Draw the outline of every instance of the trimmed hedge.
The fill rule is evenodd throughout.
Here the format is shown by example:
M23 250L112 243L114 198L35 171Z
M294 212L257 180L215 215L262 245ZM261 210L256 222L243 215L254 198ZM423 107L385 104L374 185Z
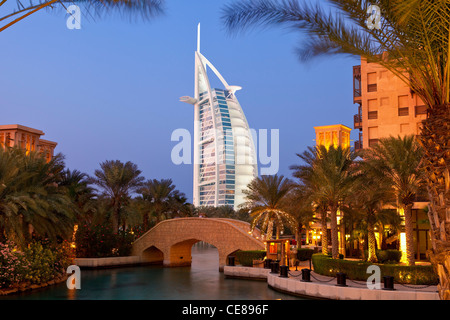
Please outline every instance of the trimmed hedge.
M392 249L387 249L389 250L376 250L376 254L378 261L378 263L399 263L401 259L402 253L401 251ZM365 252L366 257L368 256L368 252L366 249Z
M339 272L345 273L349 279L356 280L366 281L371 274L367 273L367 268L374 263L363 261L356 261L337 259L333 259L322 254L314 254L312 257L312 262L314 270L316 273L327 276L334 276ZM431 265L423 266L424 265L409 266L393 264L374 264L379 266L381 271L381 278L384 276L393 276L395 282L399 283L421 285L436 285L439 280L437 275Z
M395 263L399 263L401 259L402 253L402 251L389 249L390 250L376 250L376 255L379 262L380 263L390 263L394 262Z
M240 250L236 252L236 258L238 263L243 266L253 266L253 260L262 260L264 259L266 255L266 251L264 250L252 250L244 251Z

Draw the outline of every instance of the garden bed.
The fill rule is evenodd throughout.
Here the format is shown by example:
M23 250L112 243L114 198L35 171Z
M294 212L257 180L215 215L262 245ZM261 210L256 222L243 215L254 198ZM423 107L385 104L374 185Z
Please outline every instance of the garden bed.
M29 281L19 283L7 288L0 288L0 296L1 296L22 292L32 290L34 290L57 284L63 282L67 280L68 276L67 274L62 274L62 275L53 279L49 281L37 284Z

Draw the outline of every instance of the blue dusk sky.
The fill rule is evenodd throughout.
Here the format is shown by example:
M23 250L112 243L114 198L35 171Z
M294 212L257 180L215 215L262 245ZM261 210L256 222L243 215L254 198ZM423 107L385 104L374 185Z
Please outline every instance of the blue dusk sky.
M180 127L193 131L193 107L179 101L179 96L194 95L194 52L196 48L197 24L201 22L201 53L208 58L231 85L240 85L243 89L236 94L252 129L279 129L279 174L291 177L289 166L300 161L296 155L314 144L314 126L337 124L343 124L353 128L353 115L358 111L352 100L352 66L360 64L359 58L334 57L303 63L296 57L295 48L301 44L302 35L279 28L257 30L232 36L226 31L220 19L223 6L231 1L195 0L166 0L164 14L146 22L134 21L114 15L95 20L82 16L81 30L69 30L66 26L67 14L60 9L56 12L40 11L0 33L1 49L0 88L1 124L20 124L45 131L44 139L58 142L56 151L65 155L67 167L85 172L91 176L104 160L130 161L137 164L147 179L172 178L176 186L192 201L192 165L174 165L171 160L171 150L178 143L171 141L171 133ZM352 139L357 139L357 130L352 130ZM211 85L218 86L219 82L214 80ZM216 78L210 71L210 78Z

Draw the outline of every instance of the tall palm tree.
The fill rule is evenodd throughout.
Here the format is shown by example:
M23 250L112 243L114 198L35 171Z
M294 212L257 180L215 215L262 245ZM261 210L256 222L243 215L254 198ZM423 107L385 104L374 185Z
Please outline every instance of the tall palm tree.
M321 234L322 253L328 256L328 234L327 230L328 206L326 199L321 198L320 189L322 181L318 180L314 174L314 168L318 159L317 148L309 147L302 153L297 155L304 163L300 165L293 165L289 167L293 172L293 176L299 180L298 184L303 193L303 202L307 208L309 206L314 213L320 217L321 228L322 236Z
M7 14L0 17L0 32L14 25L32 14L44 9L52 10L53 9L58 8L66 10L72 3L82 7L82 12L91 17L98 16L105 13L118 12L122 14L122 15L127 14L132 17L136 17L140 16L144 19L150 18L162 13L163 11L162 0L113 0L91 1L69 0L31 0L24 4L23 2L16 0L17 8L11 11ZM0 0L0 8L9 4L6 0ZM10 10L13 8L7 8Z
M125 163L118 160L108 160L100 164L101 169L96 169L94 173L95 176L90 178L89 182L94 184L99 187L102 192L102 196L107 198L113 211L113 230L119 230L119 225L122 221L121 212L124 207L128 204L132 193L136 192L142 185L144 179L141 175L141 171L138 169L137 165L129 161Z
M246 201L241 205L249 211L252 218L252 231L261 221L261 231L266 233L266 239L272 239L273 227L276 229L276 239L278 239L281 232L283 232L285 225L295 231L297 227L297 223L292 215L286 210L288 194L292 191L293 185L292 181L282 175L263 175L265 176L255 178L247 187L244 191Z
M298 184L294 184L293 190L288 194L287 199L286 211L290 213L294 217L298 224L297 228L296 239L299 247L301 247L301 240L299 236L302 229L304 228L308 233L310 223L317 220L314 216L315 211L313 209L309 200L308 194L309 190L302 185Z
M385 181L369 175L363 170L361 170L355 185L355 189L358 192L354 192L350 198L351 209L360 211L363 215L363 220L365 221L368 239L368 255L367 260L376 264L377 260L376 252L377 246L375 234L375 228L378 223L379 217L386 211L386 205L391 203L392 201L393 194L391 186ZM348 213L344 211L345 212L344 217Z
M438 270L440 281L440 299L450 299L450 270L444 266L450 262L450 154L448 144L450 140L450 30L450 1L418 0L329 0L333 10L325 10L323 5L312 6L305 1L295 0L240 0L225 6L223 19L229 30L234 31L257 25L274 25L287 26L308 34L307 40L303 43L299 52L301 59L306 60L312 57L339 54L360 56L370 62L378 63L401 79L427 106L427 118L423 123L419 141L424 148L424 158L422 167L426 173L426 180L430 203L428 212L431 228L432 249L428 254ZM380 10L380 24L376 28L368 27L374 21L368 12L369 5L377 5Z
M365 150L364 155L364 167L368 172L378 178L379 181L386 181L392 186L397 202L397 206L403 211L405 222L406 248L406 257L408 265L414 265L414 243L412 213L412 207L417 194L420 192L420 188L423 187L423 172L419 167L423 154L422 149L413 136L398 137L396 138L392 137L380 139L378 144L370 149Z
M348 148L330 146L329 148L322 145L316 147L315 156L312 168L312 175L310 179L316 187L315 194L316 199L316 204L321 207L325 204L328 208L330 215L332 254L332 258L338 258L339 252L339 246L337 216L338 211L352 191L356 177L353 166L356 155Z

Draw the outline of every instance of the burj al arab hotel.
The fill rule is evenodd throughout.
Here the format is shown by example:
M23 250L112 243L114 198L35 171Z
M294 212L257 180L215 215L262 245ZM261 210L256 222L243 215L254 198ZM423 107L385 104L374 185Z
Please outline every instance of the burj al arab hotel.
M194 131L193 205L198 206L231 206L238 210L239 204L243 203L245 195L243 191L247 186L257 175L257 162L255 144L245 116L236 96L236 91L242 87L229 85L212 63L200 53L200 24L198 24L197 49L195 53L195 97L182 96L179 100L194 105ZM208 67L218 78L225 88L212 88L207 74Z

